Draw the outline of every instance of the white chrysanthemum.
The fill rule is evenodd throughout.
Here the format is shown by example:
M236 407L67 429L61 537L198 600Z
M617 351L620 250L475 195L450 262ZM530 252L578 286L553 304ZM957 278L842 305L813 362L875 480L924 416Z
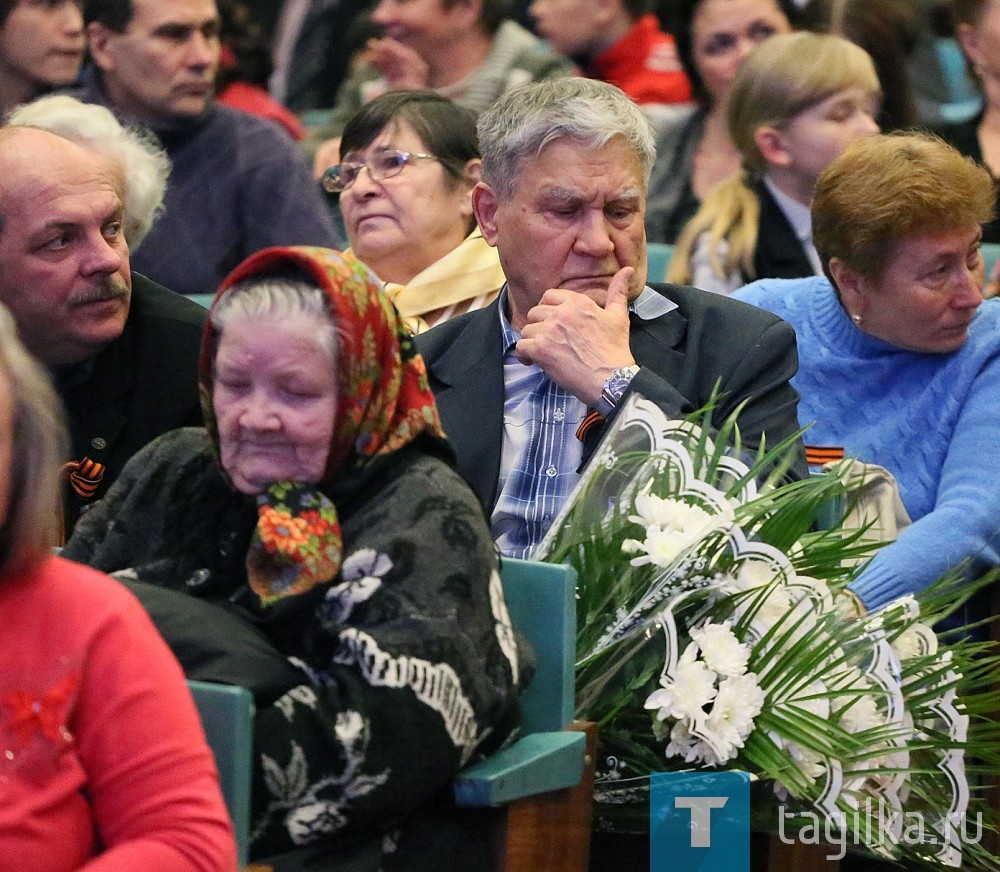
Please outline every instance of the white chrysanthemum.
M876 702L873 697L866 695L857 698L841 716L840 725L849 732L855 733L882 725L884 720L879 713Z
M673 726L670 733L670 741L666 747L665 752L665 757L680 757L687 763L700 762L704 748L701 741L691 734L685 721L678 721Z
M758 684L756 675L751 672L742 675L727 677L721 683L704 727L700 732L713 748L720 761L724 763L736 756L738 749L743 747L745 740L753 730L755 718L761 713L765 700L765 695Z
M679 659L675 669L669 677L660 676L661 688L653 692L644 703L645 709L656 710L655 717L659 720L688 718L695 721L705 718L704 707L715 698L716 692L715 682L717 677L703 662L697 659L697 646L691 642Z
M920 655L934 654L937 650L937 638L933 630L921 623L912 623L890 644L893 650L900 661L906 661Z
M636 496L633 505L634 514L627 519L644 527L665 527L678 530L695 525L702 526L713 518L704 509L674 498L662 498L646 490Z
M775 581L775 571L773 565L765 561L750 559L740 563L736 577L730 576L734 584L734 592L749 590L768 585Z
M750 648L739 641L731 629L731 622L716 624L708 622L701 627L690 629L690 636L698 644L705 662L709 668L723 676L736 676L744 673L750 656Z
M677 499L662 498L645 491L636 497L633 507L637 514L630 515L628 520L644 527L646 532L645 539L641 544L629 539L630 548L634 542L644 554L630 561L636 566L651 564L663 567L668 566L679 556L714 530L732 523L731 512L727 510L720 515L713 515L700 506L692 505Z
M819 680L812 682L797 692L794 698L784 702L798 709L803 710L819 718L827 719L830 715L830 695L827 683Z
M790 742L786 744L786 749L790 756L802 773L812 780L816 780L825 774L826 768L821 757L813 752L803 748L796 743Z

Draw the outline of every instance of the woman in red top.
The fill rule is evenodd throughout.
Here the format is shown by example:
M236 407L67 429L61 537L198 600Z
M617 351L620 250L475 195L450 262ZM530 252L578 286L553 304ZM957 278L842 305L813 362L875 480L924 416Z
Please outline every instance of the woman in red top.
M122 872L228 872L236 869L236 849L213 760L180 668L139 603L122 585L95 571L51 555L58 530L60 469L65 440L56 395L41 369L20 345L11 316L0 306L0 615L4 616L0 652L0 869L22 872Z

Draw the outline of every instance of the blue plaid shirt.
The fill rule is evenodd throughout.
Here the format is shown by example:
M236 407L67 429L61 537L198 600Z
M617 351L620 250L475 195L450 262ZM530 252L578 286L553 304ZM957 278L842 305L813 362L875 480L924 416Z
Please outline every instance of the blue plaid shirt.
M504 351L504 381L505 387L503 444L497 501L491 517L491 532L502 554L519 558L528 557L554 520L578 480L584 445L576 436L577 428L589 412L585 404L569 392L555 384L538 365L523 365L516 357L515 349L521 335L511 326L507 316L507 286L500 294L499 309ZM635 317L645 320L659 317L677 306L648 287L630 306Z

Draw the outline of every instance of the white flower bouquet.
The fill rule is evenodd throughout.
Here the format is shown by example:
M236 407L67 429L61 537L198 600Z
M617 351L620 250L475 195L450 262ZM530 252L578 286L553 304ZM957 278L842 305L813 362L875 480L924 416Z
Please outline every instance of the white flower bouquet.
M942 583L918 598L902 599L875 614L858 618L854 598L843 590L872 548L862 530L816 529L815 518L845 493L835 473L784 485L779 480L792 446L780 445L745 462L721 446L739 442L732 422L713 438L698 423L668 421L654 404L634 396L616 418L566 507L535 554L536 559L571 563L578 572L577 713L600 726L597 798L605 820L627 829L646 815L644 790L651 770L745 770L758 780L758 825L773 826L779 814L801 827L819 820L826 831L885 856L938 865L1000 868L980 839L992 821L974 787L976 776L1000 771L1000 732L992 716L1000 707L991 687L999 663L985 645L959 633L945 646L929 627L969 597L978 584Z

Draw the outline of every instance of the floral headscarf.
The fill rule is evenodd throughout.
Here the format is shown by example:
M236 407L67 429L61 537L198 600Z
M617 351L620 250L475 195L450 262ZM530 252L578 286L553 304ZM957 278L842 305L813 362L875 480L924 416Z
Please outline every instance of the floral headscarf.
M327 299L338 336L336 363L338 395L333 434L322 485L378 456L393 453L423 434L444 437L422 358L414 351L412 338L371 272L352 255L317 247L273 247L252 255L232 271L221 285L215 305L228 288L249 279L262 278L293 265L316 283ZM249 583L265 605L331 581L339 569L342 556L342 536L335 506L315 484L288 481L274 483L258 496L258 523L247 559ZM204 334L200 364L200 395L206 426L218 453L219 437L212 401L214 360L219 338L209 318Z

